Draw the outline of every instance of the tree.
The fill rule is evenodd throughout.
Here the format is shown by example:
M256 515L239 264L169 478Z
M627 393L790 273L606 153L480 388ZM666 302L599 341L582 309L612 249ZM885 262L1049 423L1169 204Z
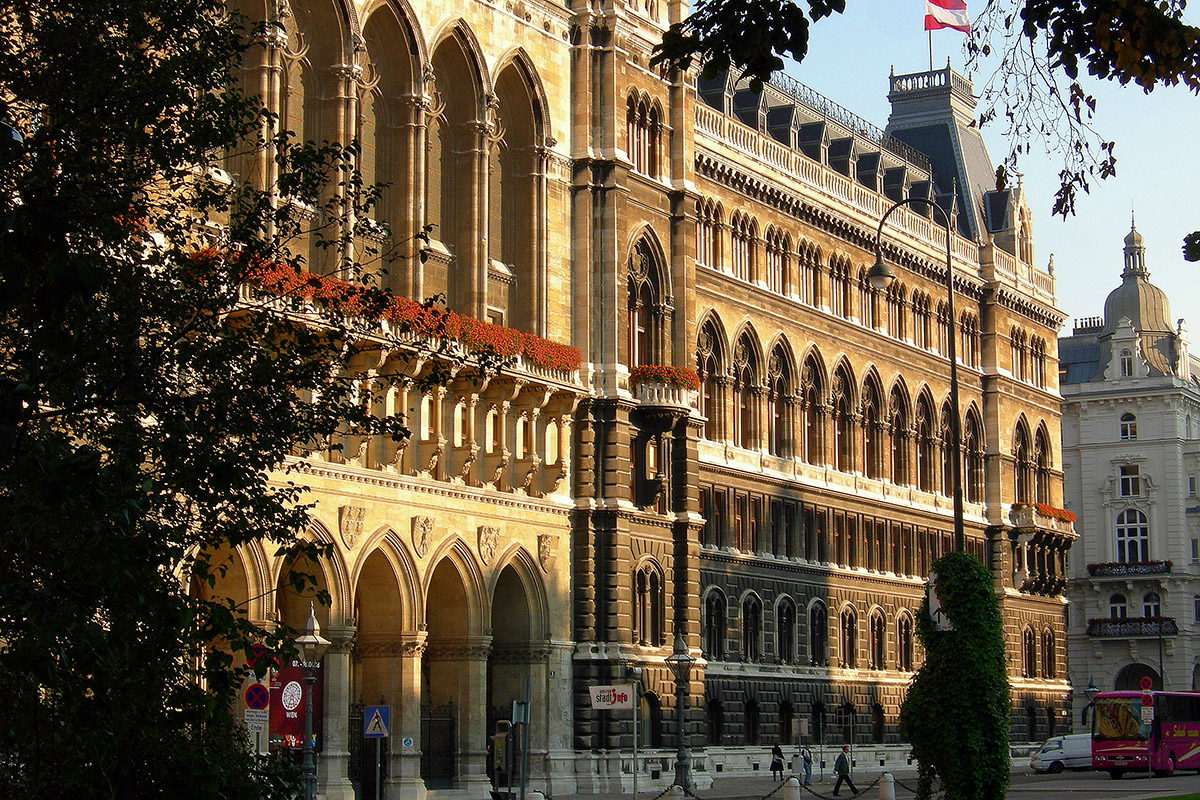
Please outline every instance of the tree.
M973 555L954 551L934 562L935 590L952 629L940 630L931 618L929 598L923 602L917 621L917 634L927 656L910 687L900 712L900 733L911 746L919 765L919 798L930 798L934 781L940 781L946 800L1003 800L1009 781L1009 699L1001 616L988 571Z
M256 640L282 651L291 632L260 627L232 601L207 590L229 566L230 549L260 541L298 565L322 556L322 548L302 536L308 520L303 487L280 476L292 457L341 446L349 437L406 436L401 419L375 415L367 400L387 389L390 380L354 372L359 359L390 342L368 321L380 315L416 317L436 342L450 316L394 297L375 286L345 245L375 198L354 172L354 146L298 144L236 86L236 65L251 39L219 0L47 0L37 3L5 2L0 13L0 116L10 133L0 144L0 553L0 793L7 797L275 797L295 793L289 765L250 756L229 709L246 671L240 656ZM265 153L266 136L272 137L281 179L275 187L241 185L217 168L226 152ZM310 276L290 243L309 236L330 249L342 278ZM316 209L320 224L304 222L291 211L297 204Z
M1114 145L1091 126L1096 103L1079 82L1081 67L1096 78L1140 85L1147 93L1160 85L1180 84L1200 93L1200 29L1184 21L1185 0L1078 0L989 0L975 22L968 49L972 62L999 55L999 67L984 85L982 122L1002 118L1014 146L1007 161L1010 171L1033 141L1055 140L1064 160L1053 212L1064 216L1073 212L1076 193L1090 191L1090 180L1115 174ZM784 66L784 54L801 62L807 53L810 24L845 8L845 0L806 0L808 14L793 0L701 0L687 19L671 26L651 62L684 69L699 58L710 76L732 65L742 66L757 85Z

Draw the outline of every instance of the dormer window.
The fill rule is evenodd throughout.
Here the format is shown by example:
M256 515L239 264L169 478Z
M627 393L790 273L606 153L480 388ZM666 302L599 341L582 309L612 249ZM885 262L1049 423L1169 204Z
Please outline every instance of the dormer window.
M1131 351L1127 349L1123 349L1120 354L1119 358L1120 368L1120 373L1121 377L1132 377L1133 373L1133 359Z

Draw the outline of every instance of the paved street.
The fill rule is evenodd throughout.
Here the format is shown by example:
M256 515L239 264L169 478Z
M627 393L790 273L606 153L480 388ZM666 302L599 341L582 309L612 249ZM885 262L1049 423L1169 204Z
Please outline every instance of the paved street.
M1200 792L1200 775L1179 773L1171 777L1150 779L1143 776L1130 776L1114 781L1105 773L1087 772L1068 772L1058 775L1034 774L1024 769L1014 773L1007 798L1012 800L1148 800ZM698 794L704 800L757 800L771 794L773 800L783 800L783 791L774 793L778 785L768 777L735 777L716 780L711 788ZM896 789L896 800L911 800L915 794L905 787L915 787L915 773L899 774ZM832 782L826 782L813 785L813 793L802 789L801 800L831 796ZM622 800L621 796L595 795L558 796L553 800ZM878 774L862 773L855 781L861 790L874 782ZM879 797L878 787L874 786L860 796L872 800ZM639 792L639 800L653 800L659 792ZM850 797L848 789L843 787L840 797ZM625 795L623 800L632 800L631 795Z

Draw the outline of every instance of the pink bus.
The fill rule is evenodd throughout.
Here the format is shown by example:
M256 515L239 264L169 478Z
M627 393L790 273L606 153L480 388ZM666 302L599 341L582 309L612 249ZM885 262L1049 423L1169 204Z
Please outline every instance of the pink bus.
M1143 693L1135 691L1099 693L1093 701L1092 764L1094 769L1108 771L1112 778L1119 779L1127 772L1146 772L1151 769L1158 776L1169 775L1177 769L1200 770L1200 692L1177 692L1155 691L1150 693L1154 715L1153 723L1142 723Z

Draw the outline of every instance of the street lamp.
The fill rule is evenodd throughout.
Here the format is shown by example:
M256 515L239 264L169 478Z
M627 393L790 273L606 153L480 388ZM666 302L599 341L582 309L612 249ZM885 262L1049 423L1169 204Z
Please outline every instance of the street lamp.
M685 714L687 699L689 674L696 659L689 654L683 634L677 632L673 653L665 659L675 678L675 685L678 749L675 770L675 784L686 790L690 790L690 757L687 750L685 735Z
M959 414L959 392L956 345L957 333L954 298L954 280L952 258L952 233L949 215L941 206L927 199L911 196L895 203L883 215L878 226L875 244L876 261L867 274L871 287L878 291L884 290L895 280L895 274L883 260L881 238L883 226L888 217L901 206L922 203L941 215L946 235L946 275L948 312L948 355L950 363L951 427L952 486L955 549L961 552L965 551L964 517L961 466L961 424Z
M1094 706L1095 697L1100 693L1100 689L1096 686L1093 678L1089 675L1089 682L1088 686L1084 691L1088 701L1087 709L1089 709L1087 718L1091 720L1095 713Z
M331 642L320 635L320 628L315 616L315 609L310 602L310 613L306 621L302 635L296 638L295 643L300 652L305 668L306 697L305 702L305 733L302 751L303 755L302 778L304 800L316 800L316 789L317 781L313 742L313 694L316 681L315 668Z

